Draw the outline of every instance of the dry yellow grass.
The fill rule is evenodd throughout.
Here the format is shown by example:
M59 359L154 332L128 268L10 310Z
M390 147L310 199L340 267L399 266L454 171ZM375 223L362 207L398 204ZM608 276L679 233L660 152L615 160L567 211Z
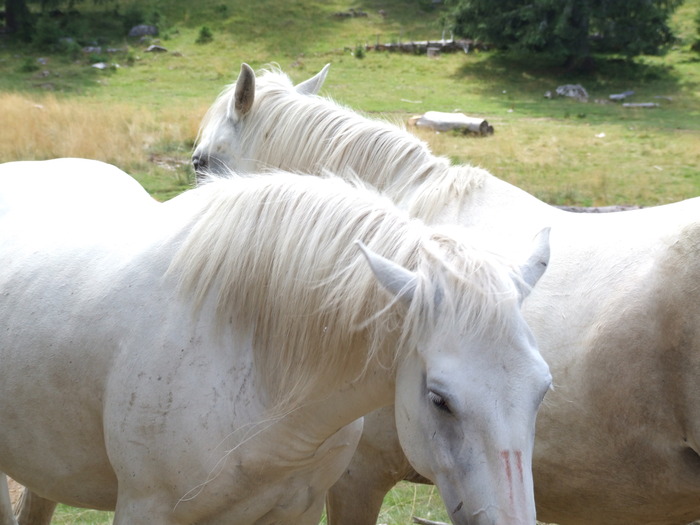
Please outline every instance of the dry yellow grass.
M141 164L147 161L156 148L169 144L184 144L194 140L203 109L198 113L188 108L172 108L159 112L127 103L111 103L107 105L86 97L80 98L60 99L52 95L38 97L15 93L0 93L0 161L43 159L58 157L81 157L101 160L125 167Z
M637 204L650 205L671 202L698 195L700 186L697 168L700 164L700 151L697 133L649 129L636 129L625 124L592 124L567 120L506 118L490 122L497 128L495 136L479 139L412 128L438 154L450 157L455 162L475 164L552 204L585 205ZM38 96L14 93L0 93L0 162L61 157L78 157L102 160L114 164L132 174L159 198L167 198L186 188L190 147L208 104L174 105L166 108L148 107L127 102L101 102L91 97L61 98L52 95Z

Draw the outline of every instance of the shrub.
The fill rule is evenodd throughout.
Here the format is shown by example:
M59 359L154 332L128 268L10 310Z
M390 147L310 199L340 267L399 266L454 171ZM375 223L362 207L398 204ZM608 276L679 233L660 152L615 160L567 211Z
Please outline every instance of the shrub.
M144 13L142 8L137 4L130 4L126 9L122 16L124 32L127 33L133 27L137 25L145 23L146 17Z
M213 33L211 29L207 26L202 26L200 29L199 34L195 42L199 44L210 43L213 39Z
M59 39L58 47L57 48L58 52L72 59L77 59L81 55L82 49L80 45L76 42L74 38L68 37L64 37Z
M19 71L25 73L29 73L40 70L40 68L36 60L32 58L26 58L19 67Z
M55 50L58 45L61 38L66 36L60 26L59 22L55 19L47 15L44 15L38 18L32 41L39 49L46 50Z

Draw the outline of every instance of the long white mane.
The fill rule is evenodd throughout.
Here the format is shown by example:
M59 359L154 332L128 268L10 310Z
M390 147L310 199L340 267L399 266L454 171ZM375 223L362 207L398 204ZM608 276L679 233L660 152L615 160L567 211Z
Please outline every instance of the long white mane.
M288 76L278 69L267 69L257 77L255 99L240 131L241 150L254 151L256 159L264 159L268 167L307 173L322 173L325 169L343 178L358 173L367 182L391 195L395 202L402 202L405 195L411 195L411 202L402 204L413 214L428 219L441 209L437 206L443 202L459 202L489 175L485 170L467 165L451 166L449 160L432 154L426 144L400 127L381 120L367 118L327 98L297 92ZM199 134L226 126L232 116L235 88L234 84L225 89L209 109L202 122ZM429 178L431 183L421 185L427 192L413 191ZM444 199L437 199L435 192L444 194Z
M310 392L357 377L374 358L391 367L399 357L396 349L416 347L441 326L460 326L469 331L507 334L516 290L510 273L515 270L492 255L478 251L446 232L428 227L407 215L373 190L353 187L338 178L322 178L281 173L249 178L217 179L194 190L198 207L190 229L169 270L179 276L183 292L199 309L207 300L215 300L218 326L232 325L235 330L252 331L255 361L273 404L282 405L305 398ZM381 288L354 242L359 239L371 250L419 274L421 278L415 295L408 308Z

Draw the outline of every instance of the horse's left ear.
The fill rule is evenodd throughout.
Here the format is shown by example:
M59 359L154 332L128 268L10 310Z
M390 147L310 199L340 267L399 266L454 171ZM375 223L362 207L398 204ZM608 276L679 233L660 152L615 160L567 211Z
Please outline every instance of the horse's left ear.
M525 262L520 267L520 272L522 279L527 286L521 292L521 300L525 298L529 293L530 289L537 283L544 273L549 263L550 255L550 227L546 227L538 233L533 242L533 248L531 253Z
M408 304L412 300L418 281L418 276L413 272L385 258L366 247L359 239L356 243L361 250L367 260L372 271L377 279L384 288L392 294Z
M254 100L255 92L255 74L252 68L247 63L242 63L240 73L236 83L234 98L234 106L237 117L241 117L247 113L251 108Z
M311 78L304 81L295 86L298 93L306 95L316 95L320 90L324 82L331 64L326 64L320 72Z

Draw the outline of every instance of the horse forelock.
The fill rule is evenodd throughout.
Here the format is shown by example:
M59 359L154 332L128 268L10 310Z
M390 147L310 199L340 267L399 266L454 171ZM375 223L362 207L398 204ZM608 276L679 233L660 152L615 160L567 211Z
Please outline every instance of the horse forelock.
M355 379L376 359L389 368L403 355L396 351L421 345L427 331L435 330L435 308L449 322L475 330L475 322L491 326L495 320L503 323L502 301L514 293L504 285L501 268L459 242L410 218L374 191L351 187L337 178L294 176L286 173L247 178L221 179L194 190L203 194L202 207L170 268L179 276L183 297L191 298L201 313L206 302L214 301L216 326L252 334L254 360L272 404L283 407L344 381ZM409 308L394 300L380 287L353 241L361 239L369 248L424 277ZM441 288L439 306L434 300Z

